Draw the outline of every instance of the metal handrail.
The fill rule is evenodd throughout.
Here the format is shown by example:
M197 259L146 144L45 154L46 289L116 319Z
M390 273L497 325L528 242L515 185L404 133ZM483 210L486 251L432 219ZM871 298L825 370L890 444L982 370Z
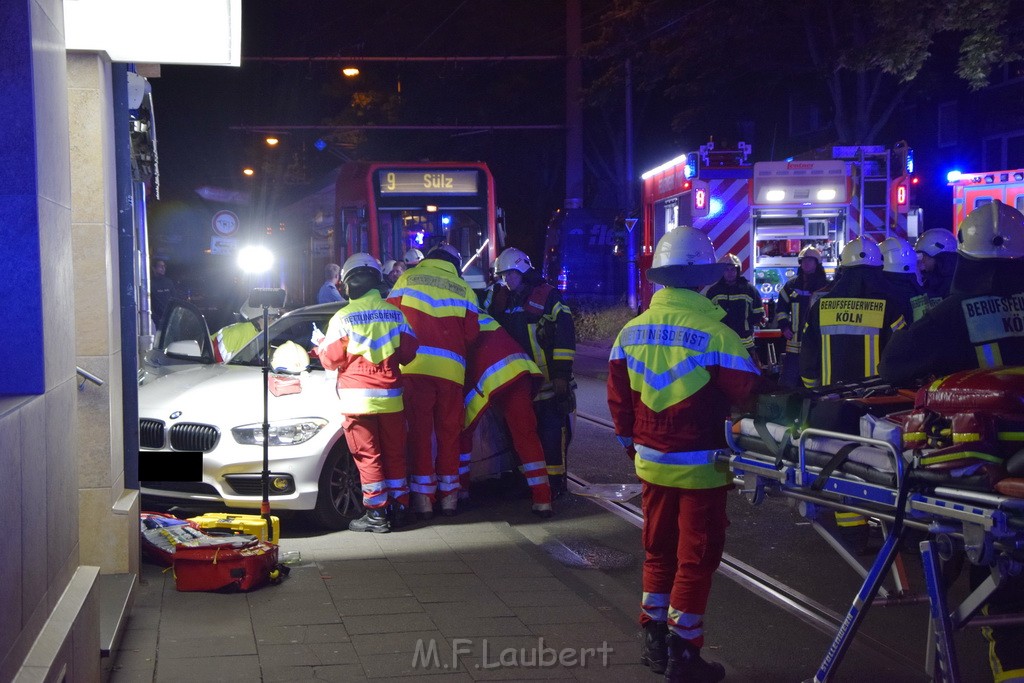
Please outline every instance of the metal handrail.
M84 379L79 385L79 389L83 387L86 380L99 386L103 386L105 383L103 380L80 367L76 367L76 373Z

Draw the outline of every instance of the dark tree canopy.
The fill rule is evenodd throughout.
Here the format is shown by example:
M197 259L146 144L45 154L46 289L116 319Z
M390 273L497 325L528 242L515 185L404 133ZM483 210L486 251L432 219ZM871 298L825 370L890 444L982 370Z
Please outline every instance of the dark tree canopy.
M621 87L621 61L629 55L634 68L634 86L643 91L665 93L680 106L673 125L680 129L715 110L737 117L755 117L767 102L777 101L781 93L825 98L832 124L835 143L873 144L894 110L939 49L953 48L956 74L973 90L985 85L994 66L1021 58L1024 13L1021 0L921 0L911 3L900 0L792 0L784 3L753 0L614 0L601 20L600 33L588 46L589 54L606 64L589 91L591 102L600 102Z

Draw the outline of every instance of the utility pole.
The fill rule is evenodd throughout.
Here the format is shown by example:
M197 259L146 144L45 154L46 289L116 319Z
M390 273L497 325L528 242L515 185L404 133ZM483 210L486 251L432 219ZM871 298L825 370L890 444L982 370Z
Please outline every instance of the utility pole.
M565 175L566 179L565 209L582 209L583 197L583 153L582 108L580 100L582 85L581 49L582 45L581 14L581 0L566 0L566 80L565 103L566 153Z
M630 218L636 218L637 204L636 196L634 162L634 150L632 86L632 72L631 57L626 57L624 66L625 70L625 171L626 193L626 209ZM628 230L626 239L627 249L627 283L626 287L627 301L630 307L635 310L639 303L637 288L637 268L636 237L633 230Z

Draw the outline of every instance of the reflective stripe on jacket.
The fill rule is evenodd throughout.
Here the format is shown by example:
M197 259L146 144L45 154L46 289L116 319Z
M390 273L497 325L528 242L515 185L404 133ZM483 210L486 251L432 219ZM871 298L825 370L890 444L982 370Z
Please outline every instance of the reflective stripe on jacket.
M484 307L504 328L538 366L544 379L535 399L539 401L554 397L551 381L554 377L571 380L575 351L575 329L570 309L562 300L559 291L545 282L526 286L522 291L510 292L502 285L495 285L488 291Z
M454 265L438 259L428 258L399 276L387 300L402 310L415 333L420 345L415 359L402 369L404 373L426 375L464 384L467 348L479 334L479 308L475 294L466 282L459 277Z
M724 323L739 335L744 345L749 348L754 345L753 332L756 325L760 323L764 315L764 307L759 293L755 287L742 277L738 277L734 283L730 285L723 278L709 288L705 296L725 311Z
M471 428L486 409L494 396L513 381L524 375L532 375L539 382L542 378L539 368L500 325L488 314L480 314L481 334L470 348L469 353L465 386L465 428Z
M341 414L356 415L400 412L403 408L401 373L398 365L410 362L416 356L417 340L402 312L396 307L382 300L377 290L371 290L363 296L350 302L336 312L329 322L325 337L318 350L318 355L325 369L338 370L337 389Z
M726 446L724 430L731 404L743 403L755 386L759 372L737 334L721 322L724 312L699 293L683 289L666 288L654 293L649 309L626 325L617 336L609 358L608 401L617 436L625 443L633 442L637 453L634 462L637 474L642 480L659 485L690 489L715 488L729 483L728 467L714 461L715 451Z
M224 363L229 361L232 356L240 350L260 332L253 322L244 321L224 327L212 336L215 362Z

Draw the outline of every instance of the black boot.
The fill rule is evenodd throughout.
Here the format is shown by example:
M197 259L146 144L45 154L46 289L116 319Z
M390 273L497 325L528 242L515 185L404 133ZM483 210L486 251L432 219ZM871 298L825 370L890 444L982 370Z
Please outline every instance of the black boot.
M409 522L409 513L406 507L397 503L393 503L387 507L388 519L390 523L390 529L395 530L407 526Z
M667 665L668 654L667 645L667 636L668 632L666 622L654 621L647 621L640 632L641 644L641 663L649 667L652 672L658 674L664 673Z
M384 508L368 508L362 517L351 521L348 527L350 531L355 531L360 532L367 531L377 533L386 533L390 531L390 523Z
M689 642L670 632L667 638L668 648L668 657L664 680L668 683L716 683L724 679L725 675L724 667L720 663L704 661L700 655L700 650Z

